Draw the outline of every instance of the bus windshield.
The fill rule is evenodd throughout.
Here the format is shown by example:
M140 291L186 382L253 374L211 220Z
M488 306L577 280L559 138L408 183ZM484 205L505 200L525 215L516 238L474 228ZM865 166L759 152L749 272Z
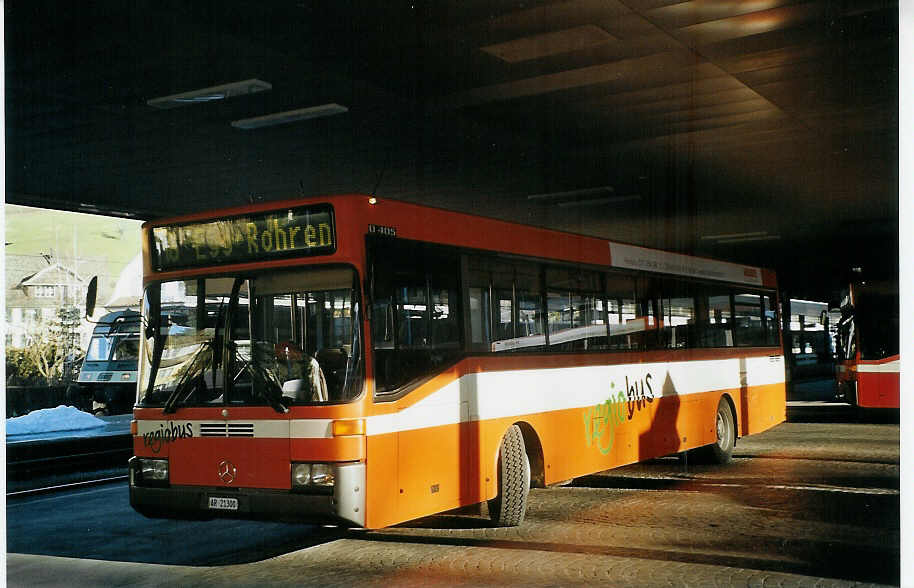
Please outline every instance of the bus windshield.
M88 361L108 361L110 355L111 347L109 339L107 336L93 336L87 350L85 360Z
M169 413L182 406L233 405L268 405L282 413L292 404L336 403L352 400L360 393L362 375L358 291L355 272L347 268L315 269L163 282L150 285L144 295L144 325L139 394L139 406L160 406Z
M93 335L86 353L85 361L125 361L130 360L137 361L138 355L139 337L135 334L117 333L119 334L99 335Z
M897 291L881 282L854 284L854 294L852 298L849 290L842 291L841 319L837 326L838 336L837 349L838 357L843 360L852 360L856 357L859 343L860 360L880 360L899 354L899 311Z

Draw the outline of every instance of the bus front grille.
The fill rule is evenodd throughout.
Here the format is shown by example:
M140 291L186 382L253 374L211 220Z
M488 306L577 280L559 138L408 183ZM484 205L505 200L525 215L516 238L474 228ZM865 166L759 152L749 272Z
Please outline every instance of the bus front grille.
M200 423L200 435L203 437L254 437L254 423L226 423Z

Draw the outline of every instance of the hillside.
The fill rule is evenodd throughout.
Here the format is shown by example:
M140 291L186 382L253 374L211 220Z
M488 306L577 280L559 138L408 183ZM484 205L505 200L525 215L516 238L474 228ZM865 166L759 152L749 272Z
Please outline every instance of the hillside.
M99 276L99 300L106 300L110 295L121 272L141 251L141 221L11 205L5 205L5 256L29 256L38 260L42 257L59 261L64 265L74 269L83 277ZM18 281L22 276L7 275L7 288L13 285L10 281Z

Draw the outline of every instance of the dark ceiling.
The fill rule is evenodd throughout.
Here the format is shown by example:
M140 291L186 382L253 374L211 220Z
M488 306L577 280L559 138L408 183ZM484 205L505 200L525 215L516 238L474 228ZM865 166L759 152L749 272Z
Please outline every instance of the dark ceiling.
M321 193L364 192L652 246L776 268L785 287L800 297L828 297L853 265L875 274L898 269L898 7L896 2L751 0L629 0L402 2L97 1L84 3L5 1L6 48L7 202L56 208L131 214L144 219L223 206ZM146 104L154 98L251 78L270 83L272 90L168 110ZM231 121L330 103L344 105L348 113L251 131L232 127Z

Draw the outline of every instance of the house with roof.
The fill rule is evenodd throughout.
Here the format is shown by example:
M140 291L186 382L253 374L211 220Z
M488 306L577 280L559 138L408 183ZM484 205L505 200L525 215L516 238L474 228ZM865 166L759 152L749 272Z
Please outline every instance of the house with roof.
M6 344L8 348L21 348L28 344L29 337L46 329L55 319L61 307L75 307L83 311L88 280L72 269L43 255L7 255L6 260ZM80 333L80 343L84 344L88 334Z

